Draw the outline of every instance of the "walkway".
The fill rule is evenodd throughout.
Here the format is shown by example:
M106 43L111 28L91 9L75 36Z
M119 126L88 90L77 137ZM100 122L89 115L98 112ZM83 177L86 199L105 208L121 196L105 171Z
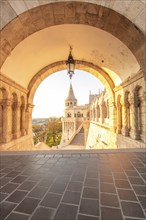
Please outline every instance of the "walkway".
M17 155L6 155L1 156L0 181L0 198L1 202L0 207L1 215L0 220L47 220L51 219L58 220L139 220L145 220L146 202L146 153L142 152L126 152L112 151L109 153L105 151L98 153L91 153L94 151L88 151L84 153L80 152L76 153L72 151L66 153L62 152L60 153L52 151L46 153L40 152L30 152L23 154L20 152L13 153Z

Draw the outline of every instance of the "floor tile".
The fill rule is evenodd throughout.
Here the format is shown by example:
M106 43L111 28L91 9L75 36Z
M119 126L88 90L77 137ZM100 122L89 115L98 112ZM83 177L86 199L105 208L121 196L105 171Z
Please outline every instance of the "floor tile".
M133 191L133 190L118 189L119 198L122 200L137 201L137 199L134 192Z
M138 196L138 200L139 200L144 210L145 208L146 210L146 194L143 196Z
M4 186L5 185L13 179L9 177L10 178L6 177L4 177L0 179L0 187Z
M99 217L91 216L83 215L79 214L77 220L99 220Z
M19 189L27 191L30 191L36 184L36 182L28 181L26 181L22 183L18 188Z
M129 177L129 180L132 185L145 185L145 184L142 178L138 177Z
M99 178L99 174L96 172L87 172L87 176L86 174L87 178Z
M102 182L109 183L113 183L113 177L110 175L100 175L100 181Z
M10 202L19 203L21 200L22 202L22 200L27 194L27 192L23 191L15 190L17 191L15 191L5 200Z
M122 214L120 209L117 209L105 207L101 207L101 219L104 220L123 220Z
M9 217L5 219L8 220L28 220L29 219L29 215L20 214L18 213L13 213L13 212L8 216Z
M86 179L85 180L84 186L92 187L99 188L99 180L98 179L88 178Z
M139 177L139 173L138 172L134 170L135 171L129 171L127 170L125 171L128 177L131 177L129 176L134 177Z
M4 177L13 177L14 178L20 174L22 172L13 171L9 173Z
M118 180L119 179L127 179L127 177L124 172L117 172L113 173L114 178Z
M66 191L63 197L62 202L65 203L69 203L78 205L80 200L81 193L79 192Z
M99 216L99 202L98 200L86 199L85 198L81 200L81 203L79 211L81 213L91 215Z
M30 198L26 198L17 206L18 207L14 210L21 213L32 214L39 202L39 200L38 199Z
M126 180L115 180L115 184L117 188L119 188L130 189L131 187L128 181Z
M18 186L18 184L10 183L7 184L3 187L0 189L0 192L5 193L12 193Z
M136 217L143 218L145 217L142 209L140 205L139 204L139 203L130 202L126 202L122 201L121 203L123 212L125 216Z
M54 182L55 183L65 184L69 182L71 177L69 176L60 175L58 176L57 177Z
M114 184L106 183L102 183L100 186L100 188L101 192L114 193L116 193L116 190Z
M81 192L83 185L81 182L70 182L67 188L67 190L72 191L74 191Z
M0 213L0 219L3 220L8 216L11 211L15 208L16 204L7 202L2 202L0 205L0 211L1 215Z
M0 208L2 212L2 220L29 220L33 220L37 219L42 220L41 218L53 220L54 215L56 219L67 220L145 220L144 211L146 214L146 184L143 182L146 177L144 170L145 166L144 163L146 158L143 153L122 153L107 153L102 154L98 153L95 157L86 157L82 154L69 155L69 158L64 155L60 154L55 158L56 154L50 155L54 157L52 158L43 153L35 155L14 155L6 156L2 165L2 175L0 179L1 183L0 195L1 203ZM122 204L122 210L121 212L119 205ZM12 167L7 167L8 164L12 164ZM35 162L39 161L37 165Z
M99 190L96 188L92 188L86 187L83 189L83 193L82 197L87 198L99 199Z
M4 193L0 193L0 202L2 202L9 194Z
M49 220L53 219L54 214L54 210L52 209L47 208L43 207L38 207L31 218L31 220Z
M84 181L84 175L76 175L74 174L71 179L71 181L75 182L73 181L77 182L75 181L82 182Z
M40 199L44 196L48 189L48 188L43 187L39 186L36 186L28 195L28 197L32 197Z
M67 184L55 183L51 186L51 187L49 191L55 193L61 194L65 191Z
M76 206L64 204L60 204L59 208L58 209L54 218L54 220L75 220L76 218L78 207Z
M50 187L52 185L53 181L53 180L47 178L43 178L38 185L41 186L46 187Z
M47 207L53 208L57 208L58 204L59 205L62 195L51 193L47 193L47 194L43 200L42 199L41 205Z
M134 190L137 195L145 195L146 193L146 185L142 186L139 186L133 185Z
M109 194L101 193L101 204L102 206L106 206L119 207L119 203L117 195Z
M18 176L10 182L17 183L21 183L25 181L27 177L28 176L24 176L20 175Z

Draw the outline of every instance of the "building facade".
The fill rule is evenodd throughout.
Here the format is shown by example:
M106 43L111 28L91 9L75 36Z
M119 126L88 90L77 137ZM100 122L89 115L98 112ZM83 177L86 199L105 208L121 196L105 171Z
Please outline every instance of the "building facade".
M77 105L77 100L75 97L74 92L72 86L72 84L70 84L70 86L67 98L66 97L65 104L64 117L62 117L62 139L60 145L62 146L70 144L75 137L81 130L83 127L83 122L90 119L89 112L89 106L88 104L84 105Z

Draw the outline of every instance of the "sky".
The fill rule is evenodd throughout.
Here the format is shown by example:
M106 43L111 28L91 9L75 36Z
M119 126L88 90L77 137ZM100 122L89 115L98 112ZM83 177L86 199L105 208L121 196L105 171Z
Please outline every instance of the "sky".
M89 93L91 90L91 94L98 94L99 89L103 90L104 88L100 81L94 76L91 74L84 71L79 70L75 70L75 74L73 75L72 80L70 81L69 77L66 70L65 70L54 73L46 78L39 86L36 92L34 97L33 104L35 105L33 109L32 118L40 118L59 117L64 116L65 100L68 94L70 83L71 82L73 88L75 96L78 101L78 105L88 104L89 102Z

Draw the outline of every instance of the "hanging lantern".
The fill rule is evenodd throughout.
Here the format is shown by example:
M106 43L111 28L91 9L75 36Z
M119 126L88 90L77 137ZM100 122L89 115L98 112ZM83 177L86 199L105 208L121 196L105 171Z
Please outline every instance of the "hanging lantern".
M69 54L67 62L66 60L67 70L67 74L69 75L70 79L71 79L74 73L75 65L75 61L74 60L71 51L72 53L72 47L70 47L70 51Z

